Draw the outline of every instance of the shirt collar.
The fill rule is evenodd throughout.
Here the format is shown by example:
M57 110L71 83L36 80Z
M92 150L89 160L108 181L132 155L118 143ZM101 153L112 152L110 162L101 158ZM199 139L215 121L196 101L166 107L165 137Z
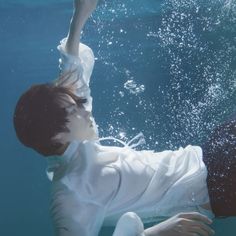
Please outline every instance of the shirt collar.
M81 142L80 140L75 140L71 142L66 149L62 156L63 157L66 159L70 158L74 153L76 150L78 146Z
M66 165L70 160L76 151L78 146L81 142L82 141L76 140L70 143L63 154L64 155L58 156L53 156L48 158L47 161L48 162L47 164L46 173L49 179L50 180L52 181L54 173L58 167L59 167L62 165Z

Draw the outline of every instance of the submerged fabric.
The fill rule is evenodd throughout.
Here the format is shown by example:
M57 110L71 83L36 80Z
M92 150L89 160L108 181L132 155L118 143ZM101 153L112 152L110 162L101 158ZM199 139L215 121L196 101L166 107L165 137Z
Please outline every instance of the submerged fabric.
M151 217L171 216L181 211L190 211L197 210L199 205L209 202L208 193L206 183L207 171L202 159L202 151L200 147L196 146L188 146L175 151L168 150L156 153L152 151L137 151L127 146L125 147L103 146L98 141L85 141L75 140L68 147L63 156L50 159L48 170L50 176L52 180L52 200L51 211L57 235L75 236L79 234L85 236L97 236L103 223L110 224L115 224L121 215L131 211L136 213L141 217L143 222L149 222ZM90 95L89 82L94 63L94 57L91 49L80 43L79 58L69 55L65 51L65 45L66 39L64 39L58 47L61 53L60 66L64 75L69 73L70 77L64 77L64 81L56 81L56 83L68 86L72 85L75 86L77 95L85 97L89 100L86 105L87 109L92 110L92 99ZM134 235L141 235L140 230L143 227L138 220Z

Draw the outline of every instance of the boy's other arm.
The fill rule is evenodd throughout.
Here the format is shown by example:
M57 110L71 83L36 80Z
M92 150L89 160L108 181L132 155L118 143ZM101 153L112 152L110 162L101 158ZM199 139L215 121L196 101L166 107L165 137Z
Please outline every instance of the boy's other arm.
M201 214L197 212L188 212L184 213L181 213L174 216L167 220L152 227L148 228L144 231L144 236L193 236L197 235L202 236L209 236L214 234L214 232L209 226L212 222L211 220L204 215Z
M74 10L69 29L66 45L66 49L67 53L72 54L70 55L78 56L78 51L80 40L81 32L87 20L93 11L95 10L98 0L74 0Z
M199 213L195 212L191 212L181 213L174 216L158 224L144 230L144 227L140 217L136 213L132 212L129 212L122 215L117 224L114 232L112 236L171 236L197 236L195 235L204 236L211 236L214 232L208 225L212 223L210 219L203 215Z

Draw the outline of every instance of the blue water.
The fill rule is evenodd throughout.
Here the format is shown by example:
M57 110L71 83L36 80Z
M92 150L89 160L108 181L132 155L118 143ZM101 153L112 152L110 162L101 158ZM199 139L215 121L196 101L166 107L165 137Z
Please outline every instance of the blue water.
M142 147L158 151L170 148L175 148L189 144L202 144L212 128L230 114L235 113L236 92L236 3L232 0L131 0L127 1L115 0L113 1L100 1L98 9L85 27L82 40L92 48L97 59L91 82L92 94L94 98L94 115L99 126L101 136L111 135L127 140L142 130L146 138L147 145ZM2 84L0 88L1 100L1 158L0 183L1 189L0 200L0 235L15 236L33 235L38 236L52 236L53 232L49 215L49 203L50 183L45 176L46 161L36 153L22 146L16 139L12 124L12 116L16 102L21 93L34 83L44 83L58 76L58 54L56 47L61 38L66 35L71 14L72 1L44 0L39 1L21 0L0 0L0 63ZM236 234L235 217L216 221L213 226L219 236L231 236ZM111 229L105 227L100 235L111 235Z

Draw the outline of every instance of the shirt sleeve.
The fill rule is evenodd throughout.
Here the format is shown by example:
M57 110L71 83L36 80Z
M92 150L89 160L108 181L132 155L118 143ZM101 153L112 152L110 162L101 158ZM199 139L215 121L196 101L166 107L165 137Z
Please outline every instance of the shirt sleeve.
M94 176L90 176L86 181L81 181L74 171L69 175L65 176L53 185L52 194L52 199L50 211L54 226L55 232L55 236L98 236L100 230L107 212L107 208L112 201L119 185L119 176L114 169L105 166L102 170L94 169ZM95 179L95 175L98 177Z
M51 213L53 220L55 232L55 236L98 236L104 220L106 211L104 206L92 202L88 203L80 202L78 200L78 196L70 193L59 198L56 198L60 201L55 201L51 206ZM143 224L141 220L138 215L132 212L128 212L121 216L112 235L113 236L144 236L144 229Z
M75 193L66 191L66 193L59 191L56 195L56 199L52 202L50 211L53 222L55 232L55 236L97 236L104 220L105 210L104 206L97 204L93 202L87 202L79 201L79 196Z
M90 90L89 86L90 80L94 65L94 56L93 51L89 47L84 44L80 43L78 51L79 51L79 56L70 55L66 51L65 47L67 39L68 38L64 38L60 43L57 48L61 55L59 61L60 76L54 83L58 86L62 86L71 88L77 96L88 99L85 106L88 111L92 111L92 98L90 94Z
M136 213L132 212L127 212L121 216L117 224L114 232L112 236L145 236L144 233L144 228L143 223L140 218Z

